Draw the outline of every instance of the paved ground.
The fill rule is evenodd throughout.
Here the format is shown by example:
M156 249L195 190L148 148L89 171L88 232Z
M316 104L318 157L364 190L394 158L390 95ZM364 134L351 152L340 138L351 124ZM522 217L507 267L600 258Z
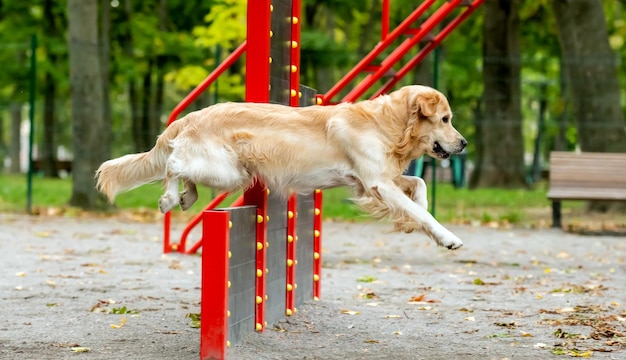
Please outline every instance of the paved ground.
M254 334L229 350L229 359L542 359L576 356L604 359L626 359L626 262L626 237L589 237L573 235L557 230L494 229L485 227L455 226L449 227L465 241L465 247L453 252L438 248L423 235L388 233L392 226L380 224L324 223L324 265L322 301L304 304L295 315L262 334ZM198 329L191 327L187 313L199 313L199 256L161 255L161 226L157 223L143 223L129 219L40 217L0 214L0 359L198 359ZM89 348L89 352L75 353L82 348Z

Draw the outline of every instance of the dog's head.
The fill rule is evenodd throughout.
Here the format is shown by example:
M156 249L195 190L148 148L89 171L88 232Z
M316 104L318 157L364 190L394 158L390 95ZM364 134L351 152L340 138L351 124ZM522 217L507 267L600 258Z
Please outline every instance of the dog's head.
M402 95L405 99L409 115L403 141L404 145L411 147L408 155L412 157L427 154L434 158L445 159L452 154L460 153L467 144L466 140L452 125L452 119L453 115L449 104L445 96L440 92L430 87L414 85L405 87L398 91L405 92Z

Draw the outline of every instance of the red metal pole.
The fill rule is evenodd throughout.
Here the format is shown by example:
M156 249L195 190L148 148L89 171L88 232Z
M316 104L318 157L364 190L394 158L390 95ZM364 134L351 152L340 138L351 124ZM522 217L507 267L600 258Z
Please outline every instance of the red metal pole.
M413 47L439 23L463 0L451 0L446 2L425 21L417 31L414 36L406 40L397 47L382 63L379 69L373 73L369 75L346 95L341 102L351 102L355 101L377 81Z
M402 34L407 31L411 24L412 24L437 0L426 0L417 8L397 27L386 37L385 41L379 42L373 50L369 53L333 87L323 96L323 103L328 104L332 98L336 95L346 86L359 74L364 71L366 67L370 65L376 58L379 55Z
M226 354L228 329L228 260L230 228L229 223L229 213L225 211L204 211L203 216L203 236L211 245L210 251L203 251L202 260L200 338L200 360L219 359L225 359Z
M313 275L313 298L317 301L321 296L321 284L322 258L322 239L321 235L322 229L322 190L316 190L314 196L314 242L313 246L314 250Z
M381 25L381 41L385 41L387 36L389 32L389 20L390 4L390 0L383 0L382 6Z
M436 35L432 41L427 44L408 62L396 73L394 77L390 78L371 98L372 99L385 93L388 93L397 83L401 79L418 64L437 46L455 29L470 15L485 1L483 0L474 0L463 13L458 16Z
M185 108L186 108L199 96L226 70L246 51L247 45L247 41L245 41L235 49L231 54L226 57L224 61L220 64L198 85L176 106L169 116L167 125L171 124Z

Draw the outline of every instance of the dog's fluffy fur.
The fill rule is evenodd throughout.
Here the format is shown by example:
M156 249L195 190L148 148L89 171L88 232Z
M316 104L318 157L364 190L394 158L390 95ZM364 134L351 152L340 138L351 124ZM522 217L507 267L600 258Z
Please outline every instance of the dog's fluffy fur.
M378 217L389 217L395 224L396 229L408 232L422 230L442 246L452 249L462 246L461 240L436 221L427 211L426 185L421 178L401 175L411 160L426 154L438 158L446 158L463 150L467 142L451 124L452 113L447 100L440 92L428 87L413 85L372 100L331 106L290 107L281 105L252 103L222 103L194 112L172 123L158 139L153 149L144 153L128 155L104 162L96 172L97 186L112 202L118 193L153 181L164 180L166 189L159 201L160 211L166 212L179 205L185 210L197 200L196 183L220 190L231 191L250 186L256 177L274 191L286 195L293 192L309 193L319 188L349 186L354 189L355 201L366 211ZM184 191L178 194L179 181L184 183Z

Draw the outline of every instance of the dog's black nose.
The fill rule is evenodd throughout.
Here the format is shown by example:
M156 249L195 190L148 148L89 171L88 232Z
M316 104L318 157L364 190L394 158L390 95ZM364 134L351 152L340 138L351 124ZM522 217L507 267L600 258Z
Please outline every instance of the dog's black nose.
M463 148L465 148L466 147L468 143L467 143L466 139L462 138L460 141L462 149Z

